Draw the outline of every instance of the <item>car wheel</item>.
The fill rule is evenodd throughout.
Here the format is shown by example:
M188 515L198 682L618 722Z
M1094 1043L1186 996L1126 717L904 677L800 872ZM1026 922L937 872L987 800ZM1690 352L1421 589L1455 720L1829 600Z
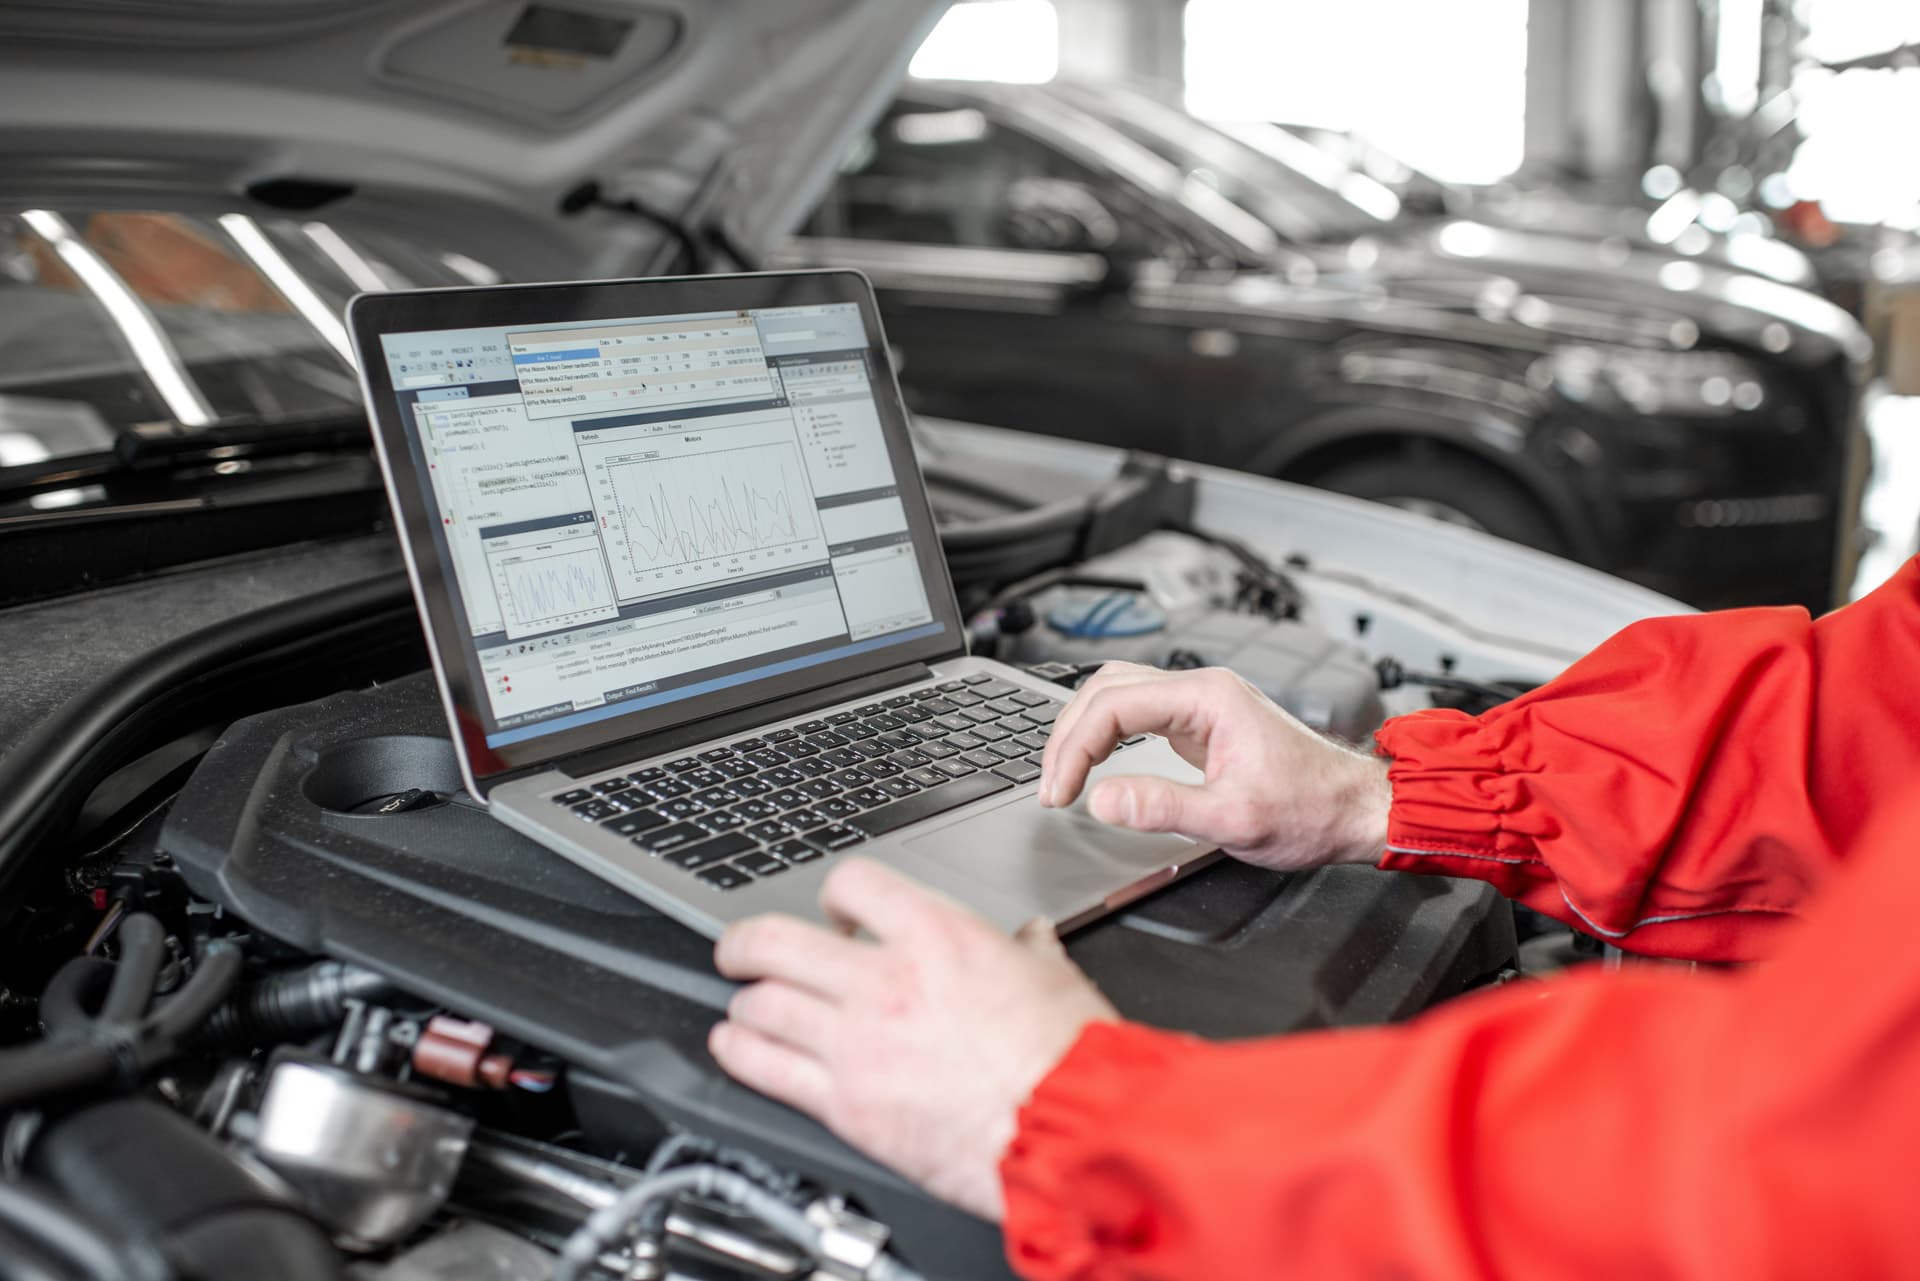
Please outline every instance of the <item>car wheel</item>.
M1543 507L1516 482L1488 467L1457 458L1376 457L1338 465L1312 479L1318 487L1406 509L1449 524L1470 528L1550 552L1563 553L1566 544Z

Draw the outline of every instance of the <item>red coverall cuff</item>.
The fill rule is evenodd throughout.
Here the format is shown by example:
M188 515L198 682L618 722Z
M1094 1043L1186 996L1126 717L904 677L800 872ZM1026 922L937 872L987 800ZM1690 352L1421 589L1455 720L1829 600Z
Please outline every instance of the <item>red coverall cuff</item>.
M1473 718L1456 711L1437 709L1392 718L1375 735L1377 753L1390 758L1389 777L1392 794L1386 850L1378 865L1385 869L1475 877L1489 882L1512 897L1553 878L1530 837L1510 829L1508 819L1525 801L1524 781L1504 766L1502 757L1508 736L1500 722Z
M1003 1231L1010 1265L1029 1281L1063 1281L1087 1275L1102 1256L1126 1247L1131 1229L1143 1223L1153 1206L1143 1189L1091 1177L1081 1160L1088 1148L1115 1129L1143 1081L1152 1081L1173 1058L1183 1038L1128 1024L1092 1023L1037 1087L1018 1114L1016 1134L999 1163L1004 1199Z

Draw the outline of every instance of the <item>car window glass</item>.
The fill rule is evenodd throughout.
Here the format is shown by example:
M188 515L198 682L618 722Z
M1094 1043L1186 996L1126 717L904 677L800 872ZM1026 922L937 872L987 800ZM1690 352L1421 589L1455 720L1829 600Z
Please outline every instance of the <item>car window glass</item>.
M357 386L345 357L239 247L222 226L177 214L111 212L67 215L79 234L149 311L215 419L279 421L351 412L360 404Z
M924 244L1067 252L1108 252L1137 257L1179 256L1171 233L1126 204L1098 174L1032 138L996 123L975 107L943 108L898 104L854 152L808 230L816 235Z
M44 427L28 427L27 423L99 421L115 426L162 418L167 414L122 334L105 309L51 245L16 215L0 215L0 438L0 466L37 460L50 454L71 453L99 447L98 433L61 429L49 438Z

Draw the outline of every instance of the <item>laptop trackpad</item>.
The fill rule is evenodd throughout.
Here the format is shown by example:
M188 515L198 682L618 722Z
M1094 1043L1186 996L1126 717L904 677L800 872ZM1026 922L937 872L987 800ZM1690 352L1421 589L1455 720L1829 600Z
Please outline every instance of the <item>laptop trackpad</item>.
M1029 900L1034 908L1055 915L1089 906L1151 874L1186 860L1197 849L1195 843L1179 836L1133 832L1103 824L1080 809L1048 810L1031 801L1009 805L904 842L910 852L985 888Z

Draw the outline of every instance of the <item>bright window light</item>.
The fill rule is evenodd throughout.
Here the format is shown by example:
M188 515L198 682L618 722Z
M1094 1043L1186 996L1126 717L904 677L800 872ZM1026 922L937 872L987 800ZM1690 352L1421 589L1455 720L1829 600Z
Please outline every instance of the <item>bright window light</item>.
M1790 195L1819 201L1825 214L1839 222L1874 223L1908 217L1920 202L1920 167L1899 161L1888 149L1890 139L1908 139L1920 134L1920 69L1853 69L1838 74L1812 66L1797 73L1792 84L1802 109L1798 122L1806 137L1787 172ZM1879 52L1920 39L1920 15L1910 5L1872 3L1867 0L1808 0L1801 10L1809 32L1803 51L1817 59L1836 61Z
M1042 83L1052 80L1058 71L1059 40L1058 21L1052 0L969 0L952 5L917 52L910 65L910 75L922 78Z
M1220 120L1278 122L1352 131L1437 178L1464 182L1492 182L1518 169L1524 150L1527 0L1246 0L1189 0L1185 16L1187 105L1197 115Z

